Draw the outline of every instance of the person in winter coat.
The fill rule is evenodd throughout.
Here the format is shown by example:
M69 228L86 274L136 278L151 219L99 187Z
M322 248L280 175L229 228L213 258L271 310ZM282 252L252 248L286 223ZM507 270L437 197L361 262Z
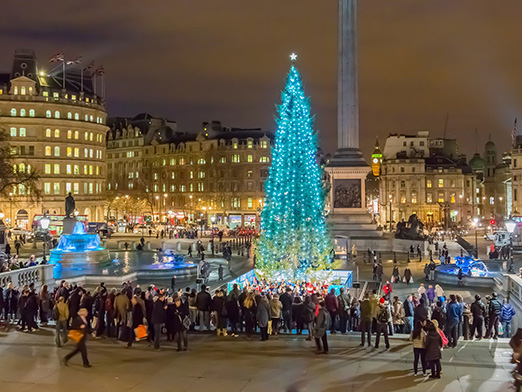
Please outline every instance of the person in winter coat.
M312 300L310 296L306 296L304 300L303 305L301 309L301 318L304 325L307 328L309 336L308 335L307 340L312 340L313 334L313 322L315 315L315 311L316 307Z
M120 293L115 297L114 304L114 315L116 319L117 331L121 328L127 326L127 312L131 309L131 305L129 300L126 294L126 289L122 289Z
M410 335L409 340L413 342L414 360L414 375L417 375L418 369L418 364L419 360L420 360L424 377L426 374L426 358L425 360L426 352L426 337L427 335L423 328L423 324L418 320L415 325L414 329Z
M436 296L435 291L432 285L429 285L427 290L426 291L426 295L429 302L429 306L432 306L435 301Z
M40 322L42 326L47 326L48 320L48 316L50 308L50 298L47 285L43 285L39 295Z
M392 311L393 317L393 321L394 329L395 333L403 333L404 325L404 320L405 314L404 307L403 303L399 300L398 296L394 296L394 300L392 305L393 313Z
M313 334L315 341L317 349L317 354L328 354L327 330L328 324L328 320L329 312L326 311L326 305L324 301L320 301L318 310L317 314L314 319Z
M339 312L338 310L339 316L340 330L342 334L346 333L347 327L349 323L350 315L351 297L349 293L345 292L344 288L340 288L340 294L338 297ZM391 290L391 285L390 288Z
M166 301L167 303L166 316L165 325L166 329L167 341L174 341L174 334L175 336L174 325L175 325L177 316L176 315L176 311L174 303L174 299L171 297L167 297Z
M61 347L62 341L61 343L60 336L65 344L68 341L67 330L67 323L69 319L69 310L68 306L64 301L64 297L59 297L58 300L53 309L53 316L55 320L56 326L55 341L57 347Z
M409 268L405 268L404 273L404 278L403 278L406 284L409 285L412 278L412 273L410 269Z
M292 308L291 313L292 311L292 322L294 323L296 327L296 331L297 335L301 335L304 328L304 325L302 317L302 312L303 304L302 300L300 296L296 296L293 301Z
M221 290L217 290L215 295L212 301L211 309L215 312L216 316L216 326L217 336L224 335L222 336L227 336L227 313L225 299Z
M462 321L463 313L462 304L458 303L454 294L450 294L450 301L447 306L447 316L446 331L446 335L449 341L448 346L454 348L457 346L458 334L458 324Z
M268 322L270 319L270 307L269 302L265 294L262 294L259 301L257 308L256 316L257 322L261 332L261 341L265 341L269 339L268 332Z
M279 324L281 319L283 306L277 294L274 294L273 298L269 301L270 307L270 313L272 324L272 334L274 335L278 335L279 331Z
M231 328L231 333L233 337L238 337L238 325L240 317L240 311L238 299L239 293L238 289L237 291L232 290L229 294L226 300L226 307L228 318L229 323Z
M87 352L86 341L88 336L91 332L90 326L87 320L88 310L83 308L78 311L77 317L75 317L71 325L71 329L82 333L82 338L78 341L74 350L68 354L63 358L63 362L65 366L68 366L68 361L74 356L79 353L81 353L83 364L84 367L89 368L92 366L89 363Z
M257 314L256 303L254 293L250 292L252 293L247 293L241 309L243 313L243 319L245 323L245 329L248 341L250 340L254 329L255 318ZM268 321L267 324L268 327Z
M201 291L197 293L196 298L196 308L198 309L199 319L199 330L202 331L204 326L207 331L210 331L210 312L212 304L212 300L211 296L206 289L207 289L205 285L201 285Z
M283 308L282 307L283 326L284 332L292 332L293 300L291 294L292 292L292 288L287 288L284 293L280 296L279 300L281 301Z
M446 314L442 306L442 303L439 299L436 304L432 311L431 321L436 320L441 329L445 329L446 323Z
M494 327L494 332L493 339L498 339L498 323L500 316L502 308L502 304L497 297L497 293L493 292L491 296L492 297L488 308L488 313L489 319L488 326L485 338L487 339L491 337L492 331Z
M88 310L87 321L90 326L93 318L93 298L91 295L90 291L87 291L82 297L80 303L80 308L84 308Z
M330 329L330 333L335 334L336 332L336 325L339 307L338 300L335 294L335 290L331 289L329 294L325 296L325 303L326 309L330 315L330 323L331 321Z
M5 320L8 321L11 317L11 303L14 290L13 287L13 283L9 282L6 289L3 292L3 307L0 311L1 313L3 310Z
M159 350L160 348L161 329L166 320L166 314L167 306L165 302L165 294L161 291L155 299L153 307L151 320L154 330L154 346L155 350Z
M483 332L484 318L486 314L486 308L484 304L481 300L481 297L478 293L475 297L475 302L472 303L470 308L473 319L470 334L471 338L475 337L480 340L483 338ZM476 331L476 336L474 335Z
M105 310L106 318L107 336L110 337L115 337L114 309L114 305L116 296L116 289L111 289L105 301Z
M426 306L424 298L420 298L419 303L419 304L414 310L414 326L419 320L422 324L423 323L428 319L428 309Z
M187 307L183 305L180 297L174 298L175 316L174 330L175 332L174 340L176 341L177 345L177 351L188 351L188 340L187 329L182 321L188 316L188 312Z
M81 287L77 287L77 288L73 290L72 294L70 295L68 303L69 307L69 312L70 318L74 318L80 308L80 304L81 298L83 294L83 291ZM67 298L62 295L58 295L64 297L64 300L67 304ZM57 291L60 292L60 290Z
M501 307L500 321L502 322L503 330L503 335L501 336L509 338L511 337L511 323L514 315L516 314L514 308L508 302L507 298L504 298L502 308Z
M135 339L136 339L135 330L138 326L143 325L148 325L145 315L146 315L146 311L144 302L138 295L134 295L131 301L132 311L131 320L132 322L129 333L129 339L128 337L127 347L131 347Z
M428 332L426 338L426 360L430 365L432 372L430 378L440 378L441 367L441 363L440 361L441 357L442 339L433 323L428 324Z
M438 300L443 300L444 296L445 298L445 293L441 286L437 284L436 283L435 290L435 294Z
M384 301L384 302L380 304L379 310L377 316L377 333L375 347L377 350L379 347L381 333L385 334L384 335L386 350L390 348L389 340L388 327L388 323L391 316L388 308L389 304L388 301Z
M392 273L392 283L396 284L399 283L400 283L400 279L399 270L397 266L394 266Z
M404 300L403 304L405 315L405 322L406 320L405 329L404 333L410 333L413 331L414 323L413 325L414 315L414 308L412 300L414 298L410 295Z

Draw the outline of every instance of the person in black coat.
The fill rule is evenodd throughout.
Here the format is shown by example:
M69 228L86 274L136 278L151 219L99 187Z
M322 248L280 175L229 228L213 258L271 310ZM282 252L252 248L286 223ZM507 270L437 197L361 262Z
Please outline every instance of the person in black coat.
M161 329L166 320L166 314L167 306L165 302L165 294L161 291L154 303L152 311L151 323L152 323L154 330L154 346L155 350L160 350L160 345Z
M174 340L175 330L175 325L177 316L176 313L176 308L174 304L174 301L172 297L168 297L167 300L166 319L165 324L167 335L167 341L172 341Z
M486 308L484 304L481 300L481 296L477 294L475 297L475 302L472 303L470 309L473 316L473 322L471 328L470 334L472 338L475 334L476 330L476 338L480 340L483 338L483 329L484 321L486 313Z
M426 360L430 365L432 372L430 378L440 378L441 367L441 363L440 361L441 357L442 339L435 326L433 323L429 323L428 329L428 333L426 339Z
M291 315L292 313L292 321L295 322L296 326L296 334L301 335L304 328L303 315L303 310L302 312L303 304L301 299L302 298L298 296L294 298L294 300L292 306Z
M442 303L439 299L436 304L432 312L431 320L437 320L440 329L444 330L445 329L446 321L446 315L444 310L442 307Z
M34 290L29 290L27 301L25 305L28 327L29 331L38 330L38 325L37 327L36 319L38 311L38 297Z
M91 366L88 359L86 343L87 337L91 332L91 330L87 318L88 313L87 309L82 308L78 311L78 315L74 319L70 329L78 331L82 333L82 337L77 343L75 349L63 358L63 362L65 366L68 366L68 361L74 356L79 353L81 353L83 363L83 367L90 368Z
M25 331L25 330L27 326L30 331L29 318L29 312L27 307L27 303L29 298L29 293L28 289L24 289L18 300L18 307L20 310L20 320L21 324L20 331Z
M70 318L73 318L78 312L80 308L80 304L81 298L83 294L83 291L81 287L77 287L70 296L68 304L69 304L69 312ZM66 300L64 297L64 301L66 302ZM59 294L60 290L58 290Z
M216 325L217 336L224 335L222 336L227 336L227 319L228 315L227 313L225 299L221 290L217 290L215 296L212 301L212 305L211 309L216 312L216 318L217 316Z
M239 318L240 312L238 299L236 291L231 291L227 298L226 306L228 318L231 329L231 333L233 337L238 337L238 328Z
M424 298L420 298L419 303L419 304L414 310L414 316L413 314L414 320L414 325L419 321L422 323L428 319L428 309L425 305L425 301Z
M131 301L132 307L132 322L131 327L129 333L129 337L127 347L131 347L134 340L135 340L136 336L134 330L140 325L147 325L145 305L142 299L138 295L134 295Z
M174 300L175 317L174 318L174 328L175 334L174 339L177 343L177 351L187 351L188 347L188 341L187 330L184 325L183 320L188 316L188 312L185 306L183 306L182 302L180 297L175 297Z

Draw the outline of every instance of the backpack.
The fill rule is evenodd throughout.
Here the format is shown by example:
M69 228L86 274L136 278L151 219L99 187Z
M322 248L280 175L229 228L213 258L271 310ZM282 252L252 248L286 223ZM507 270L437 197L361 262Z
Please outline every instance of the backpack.
M385 307L384 308L380 310L377 316L377 321L384 324L388 323L389 319L388 309Z

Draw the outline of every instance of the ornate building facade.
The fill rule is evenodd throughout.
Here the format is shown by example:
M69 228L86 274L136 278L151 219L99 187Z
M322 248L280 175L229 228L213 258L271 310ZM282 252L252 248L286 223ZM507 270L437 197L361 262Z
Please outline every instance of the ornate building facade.
M21 186L14 187L6 200L1 200L0 209L9 225L24 227L30 227L35 217L43 214L58 215L64 214L64 199L70 191L75 198L77 212L92 221L103 220L102 200L106 181L105 148L106 126L106 114L102 99L94 93L92 77L88 71L83 72L77 69L67 69L64 80L62 64L54 71L46 71L39 67L33 51L16 51L11 73L0 74L0 127L9 135L9 144L16 163L15 170L36 172L40 178L38 184L42 197L38 202L30 199L27 194L28 190Z
M257 129L224 128L219 122L204 123L200 131L192 134L178 132L176 123L152 117L148 114L141 114L131 119L111 119L111 129L107 138L108 188L120 195L129 195L148 199L151 211L144 214L153 215L153 220L163 222L174 216L187 222L197 222L232 227L255 226L259 218L259 212L263 205L264 185L270 164L273 134Z

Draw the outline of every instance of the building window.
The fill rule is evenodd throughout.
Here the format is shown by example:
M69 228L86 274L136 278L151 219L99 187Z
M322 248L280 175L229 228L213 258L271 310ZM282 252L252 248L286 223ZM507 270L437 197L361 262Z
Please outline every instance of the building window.
M401 204L405 204L406 202L406 198L405 194L401 193L400 198L400 200Z
M72 149L71 147L67 147L66 152L67 157L72 157Z
M25 109L21 109L20 111L20 115L21 117L25 117L26 115L26 111Z
M74 149L74 157L79 157L79 149L80 148L76 147Z
M438 195L438 202L440 203L444 203L444 192L439 192Z
M198 174L198 178L203 179L205 178L205 172L200 171Z
M265 157L261 157L260 160L261 163L268 163L269 161L269 157L263 156Z
M432 203L433 201L432 193L428 192L430 193L427 193L426 198L427 203Z
M60 155L60 147L56 146L54 148L54 156L59 157Z
M89 157L92 158L93 158L93 149L89 149Z
M456 199L456 195L453 191L451 194L450 192L450 201L451 203L455 203Z
M247 207L248 209L252 209L253 207L253 200L250 196L247 200Z
M513 189L513 195L514 201L518 201L517 194L517 189L515 189L517 188Z
M51 164L45 164L45 174L51 174Z
M66 174L70 175L71 173L72 175L72 169L70 164L67 164L66 167Z
M200 164L206 164L206 163L205 159L201 158L200 158L197 163Z
M60 136L60 131L59 129L55 129L54 132L54 136L55 138L59 138Z
M17 116L17 110L14 108L12 108L11 111L11 116Z
M247 148L251 149L253 146L253 142L252 140L248 140L247 143Z
M10 130L10 136L12 137L16 137L17 135L17 129L13 127L11 127Z
M416 192L412 192L411 195L411 202L413 203L417 203L417 194Z
M495 197L490 197L489 200L489 204L493 205L495 203L494 198Z
M51 112L52 111L48 110L46 112L46 118L51 118L52 116Z
M79 167L78 165L74 165L74 173L75 175L79 175L80 173Z
M67 132L67 139L71 139L72 137L72 132L73 131L69 130Z
M89 175L93 175L93 166L91 165L89 165Z
M54 119L59 119L60 117L60 112L59 111L55 111L54 117L56 118Z
M239 163L240 161L240 155L238 154L234 154L232 157L232 162L235 163Z
M45 136L47 137L51 137L52 136L52 132L51 129L47 128L45 132Z
M72 118L72 113L70 112L68 112L67 117L67 119L71 120Z
M26 128L20 128L19 132L19 136L22 137L26 137Z
M266 149L268 146L268 144L266 140L263 140L259 143L261 144L261 148L262 148Z
M30 109L29 112L29 117L35 117L35 111L34 109Z
M49 183L44 183L44 193L46 194L50 194L51 192L51 184Z
M226 163L226 157L221 157L220 159L220 163Z
M440 178L439 180L438 178L438 187L440 188L444 187L444 179Z
M54 174L60 174L60 165L58 164L54 164Z
M253 156L252 155L248 155L247 158L247 162L253 162Z
M185 163L185 159L183 158L181 158L178 160L179 164L180 165L184 165Z
M203 192L204 190L204 184L199 182L198 185L198 192Z
M60 194L60 183L54 183L53 186L53 193L56 195Z
M253 171L251 170L250 169L247 173L247 177L250 178L254 177L253 176Z
M405 185L405 181L403 180L401 180L400 185L401 188L405 188L406 186Z
M51 147L49 146L45 146L45 156L51 156Z
M79 120L79 114L77 113L74 114L74 119L77 120Z
M456 185L456 184L455 180L451 180L450 183L450 187L454 188Z

